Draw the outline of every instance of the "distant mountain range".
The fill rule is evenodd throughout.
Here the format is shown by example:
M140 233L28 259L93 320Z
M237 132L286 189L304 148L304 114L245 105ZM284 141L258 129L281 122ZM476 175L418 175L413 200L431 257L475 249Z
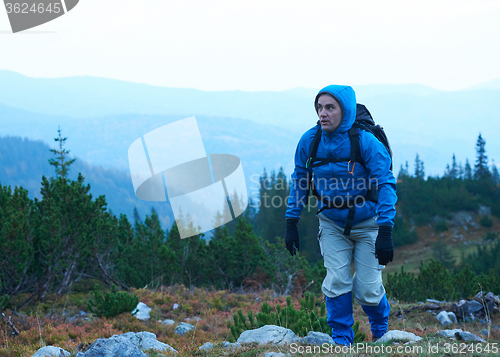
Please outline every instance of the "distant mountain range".
M265 168L269 171L283 166L287 175L292 173L295 146L302 133L315 124L317 119L312 103L318 90L300 88L279 92L254 92L232 91L209 92L192 89L166 88L94 77L78 77L47 79L32 78L8 71L0 71L0 136L17 136L43 141L53 147L59 124L64 136L68 137L67 146L72 154L91 165L96 165L128 175L127 151L132 141L153 129L180 119L196 115L207 153L229 153L241 158L248 186L255 185L255 179ZM405 161L409 161L411 171L417 151L424 163L427 175L441 175L455 152L458 161L464 163L467 156L472 166L475 160L475 145L479 132L485 138L488 157L500 163L500 141L496 140L500 131L500 79L467 90L448 92L417 84L353 86L359 102L366 105L377 122L385 128L393 149L395 174ZM141 202L132 194L133 205ZM24 145L22 140L11 145Z

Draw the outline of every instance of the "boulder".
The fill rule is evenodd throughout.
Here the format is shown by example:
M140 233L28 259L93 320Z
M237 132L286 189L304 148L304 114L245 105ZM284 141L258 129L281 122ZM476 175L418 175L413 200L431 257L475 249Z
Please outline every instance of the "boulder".
M62 352L65 357L70 355L70 352L66 351L61 348L53 346L46 346L41 348L31 357L60 357Z
M475 300L470 300L472 301L468 301L466 305L467 307L467 311L466 315L471 313L474 314L478 312L482 309L483 309L483 305L479 302Z
M129 341L125 339L116 338L116 335L110 338L106 339L99 339L95 341L92 345L83 355L86 357L146 357L148 356L144 353L137 347Z
M460 331L455 333L455 337L457 340L469 342L478 342L485 343L486 341L480 337L473 334L469 332L464 331Z
M397 330L392 330L390 331L389 331L376 341L378 343L386 343L396 341L400 342L402 341L407 342L405 341L410 341L414 342L422 340L422 338L410 332L403 331Z
M448 315L449 314L445 311L441 311L440 313L436 315L436 319L439 320L440 323L445 326L452 324L452 321Z
M82 355L86 357L123 357L127 356L136 357L141 357L148 356L140 350L146 350L153 349L159 351L167 351L178 352L167 344L156 340L156 335L149 332L137 332L139 333L130 332L120 335L115 335L107 339L99 339Z
M195 322L201 321L201 318L197 317L193 317L189 318L185 318L184 321L197 321Z
M241 347L241 344L237 342L233 343L231 343L227 341L223 341L222 346L223 348L233 350Z
M265 354L264 357L285 357L290 355L287 354L286 356L284 353L280 352L269 352Z
M444 330L438 331L438 336L445 338L450 338L455 339L455 333L459 332L463 332L462 329L448 329Z
M453 309L456 314L457 315L462 319L464 319L469 313L467 305L467 300L463 300L463 299L457 303L453 304Z
M450 320L454 323L458 323L456 315L452 312L447 312L447 314Z
M426 302L431 303L437 304L441 304L442 302L438 300L432 299L426 299Z
M199 351L206 351L210 350L215 346L210 342L206 342L206 343L199 347L198 350Z
M139 333L130 332L120 335L115 335L118 339L127 340L137 347L142 350L154 349L158 351L168 351L177 352L176 350L167 344L156 340L156 335L152 333L144 331L145 332L137 332Z
M468 316L465 316L464 321L468 323L470 322L474 322L476 320L473 314L469 314Z
M304 344L315 345L321 345L325 343L330 344L335 344L331 335L325 333L312 331L309 331L308 335L302 339L302 343Z
M182 322L175 328L174 332L180 336L182 336L195 328L193 325Z
M163 323L161 324L168 326L170 326L174 324L175 322L175 321L170 319L166 319L160 322Z
M141 302L139 302L136 308L137 311L135 315L136 318L144 321L150 319L150 314L151 308L150 308L145 304Z
M469 332L464 331L461 329L453 329L451 330L442 330L437 332L438 336L446 338L449 338L461 341L472 342L486 342L484 339Z
M288 344L295 342L297 343L301 341L295 334L292 330L283 327L272 325L266 325L260 328L252 330L247 330L242 333L241 334L237 341L239 343L251 343L256 342L260 344L275 344L279 345Z

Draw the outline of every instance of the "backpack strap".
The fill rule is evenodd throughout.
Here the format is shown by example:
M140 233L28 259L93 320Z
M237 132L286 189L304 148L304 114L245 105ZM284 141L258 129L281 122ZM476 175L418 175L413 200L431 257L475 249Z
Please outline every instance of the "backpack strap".
M310 149L308 159L306 163L306 169L316 160L317 148L318 150L319 143L321 139L322 130L321 129L320 121L318 119L317 124L318 127L316 132L312 143ZM307 174L307 184L306 189L307 191L306 196L306 200L305 205L307 206L309 203L309 198L310 192L312 185L311 186L312 176L312 172L311 172ZM313 167L315 166L311 166L311 168Z
M318 147L321 139L322 130L321 129L320 121L318 119L317 126L317 130L310 148L308 159L306 163L306 168L310 168L308 167L315 161Z

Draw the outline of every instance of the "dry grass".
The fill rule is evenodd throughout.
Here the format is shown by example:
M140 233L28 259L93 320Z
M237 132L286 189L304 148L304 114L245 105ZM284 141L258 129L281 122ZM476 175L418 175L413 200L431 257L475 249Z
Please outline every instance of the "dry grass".
M40 348L41 344L58 346L72 353L80 343L92 343L98 338L104 338L131 331L135 332L148 331L156 334L159 341L169 344L179 352L178 357L191 356L262 356L269 351L282 352L290 352L289 347L249 345L234 351L217 346L210 352L198 352L198 348L206 342L218 343L229 340L231 335L226 323L232 320L232 316L240 307L245 313L250 310L258 312L263 301L267 301L272 305L280 304L285 305L285 296L274 297L272 290L258 293L239 294L226 291L212 291L204 289L188 289L182 286L173 286L152 291L143 289L133 291L138 295L140 300L152 308L150 321L138 320L130 314L122 314L111 319L99 318L88 314L87 319L79 317L71 319L78 311L83 309L87 297L78 294L61 297L49 296L45 302L26 307L19 312L5 311L7 317L12 316L12 321L22 333L14 338L6 325L0 325L0 357L22 357L31 356ZM448 342L436 337L436 332L443 328L432 314L428 314L416 304L405 304L396 302L392 304L390 328L412 332L425 339L416 346L422 346L427 352L429 344ZM355 302L354 309L355 320L360 320L360 331L366 333L367 341L371 341L370 325L366 316L359 305ZM182 336L173 333L175 326L188 317L199 317L200 321L189 321L197 328ZM446 328L460 328L486 338L481 331L489 327L479 322L455 324ZM500 341L500 333L498 329L491 328L488 341L492 343ZM322 352L316 353L303 350L304 354L296 353L300 356L321 356L330 355ZM171 319L176 320L176 325L166 327L158 320ZM500 325L500 316L493 314L492 325ZM151 351L150 356L170 355ZM300 305L298 299L291 300L297 309ZM407 356L412 355L392 353L385 355L398 356ZM172 308L175 302L180 306L176 309ZM368 342L365 346L378 346ZM375 354L358 353L359 356ZM442 351L435 356L446 354ZM473 354L456 354L461 356ZM341 353L337 355L353 355Z

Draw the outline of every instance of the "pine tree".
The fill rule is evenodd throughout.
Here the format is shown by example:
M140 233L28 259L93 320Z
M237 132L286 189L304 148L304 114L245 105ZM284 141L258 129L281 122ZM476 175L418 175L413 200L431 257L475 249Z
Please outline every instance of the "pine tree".
M68 156L70 152L63 148L67 138L62 138L61 133L60 126L58 129L58 137L53 140L59 143L59 150L51 149L50 151L56 155L56 159L49 159L50 165L54 166L56 171L57 176L66 179L68 174L69 168L75 161L76 159L67 160L67 156Z
M464 177L464 169L461 162L460 162L458 166L458 171L457 178L459 179L463 179Z
M17 293L23 293L31 289L34 283L34 278L32 272L36 252L33 244L35 227L33 223L35 212L34 202L28 196L28 191L21 187L17 187L11 192L10 186L0 186L0 281L4 282L4 290L11 296Z
M467 158L466 161L465 165L463 178L466 180L471 180L472 178L472 170L470 165Z
M407 160L404 168L402 164L401 164L397 179L400 180L402 180L406 178L410 177L409 169L408 165L408 161Z
M476 153L477 157L475 166L474 171L474 179L479 180L483 180L488 179L492 176L488 168L488 161L485 148L485 141L479 133L478 139L476 145Z
M415 177L417 178L424 179L425 177L424 163L420 159L418 153L416 154L415 163Z
M453 154L452 163L450 171L450 178L455 179L457 178L458 174L458 166L457 166L455 154Z
M491 174L493 183L497 185L500 184L500 175L498 170L494 162L494 160L492 160L492 169Z

